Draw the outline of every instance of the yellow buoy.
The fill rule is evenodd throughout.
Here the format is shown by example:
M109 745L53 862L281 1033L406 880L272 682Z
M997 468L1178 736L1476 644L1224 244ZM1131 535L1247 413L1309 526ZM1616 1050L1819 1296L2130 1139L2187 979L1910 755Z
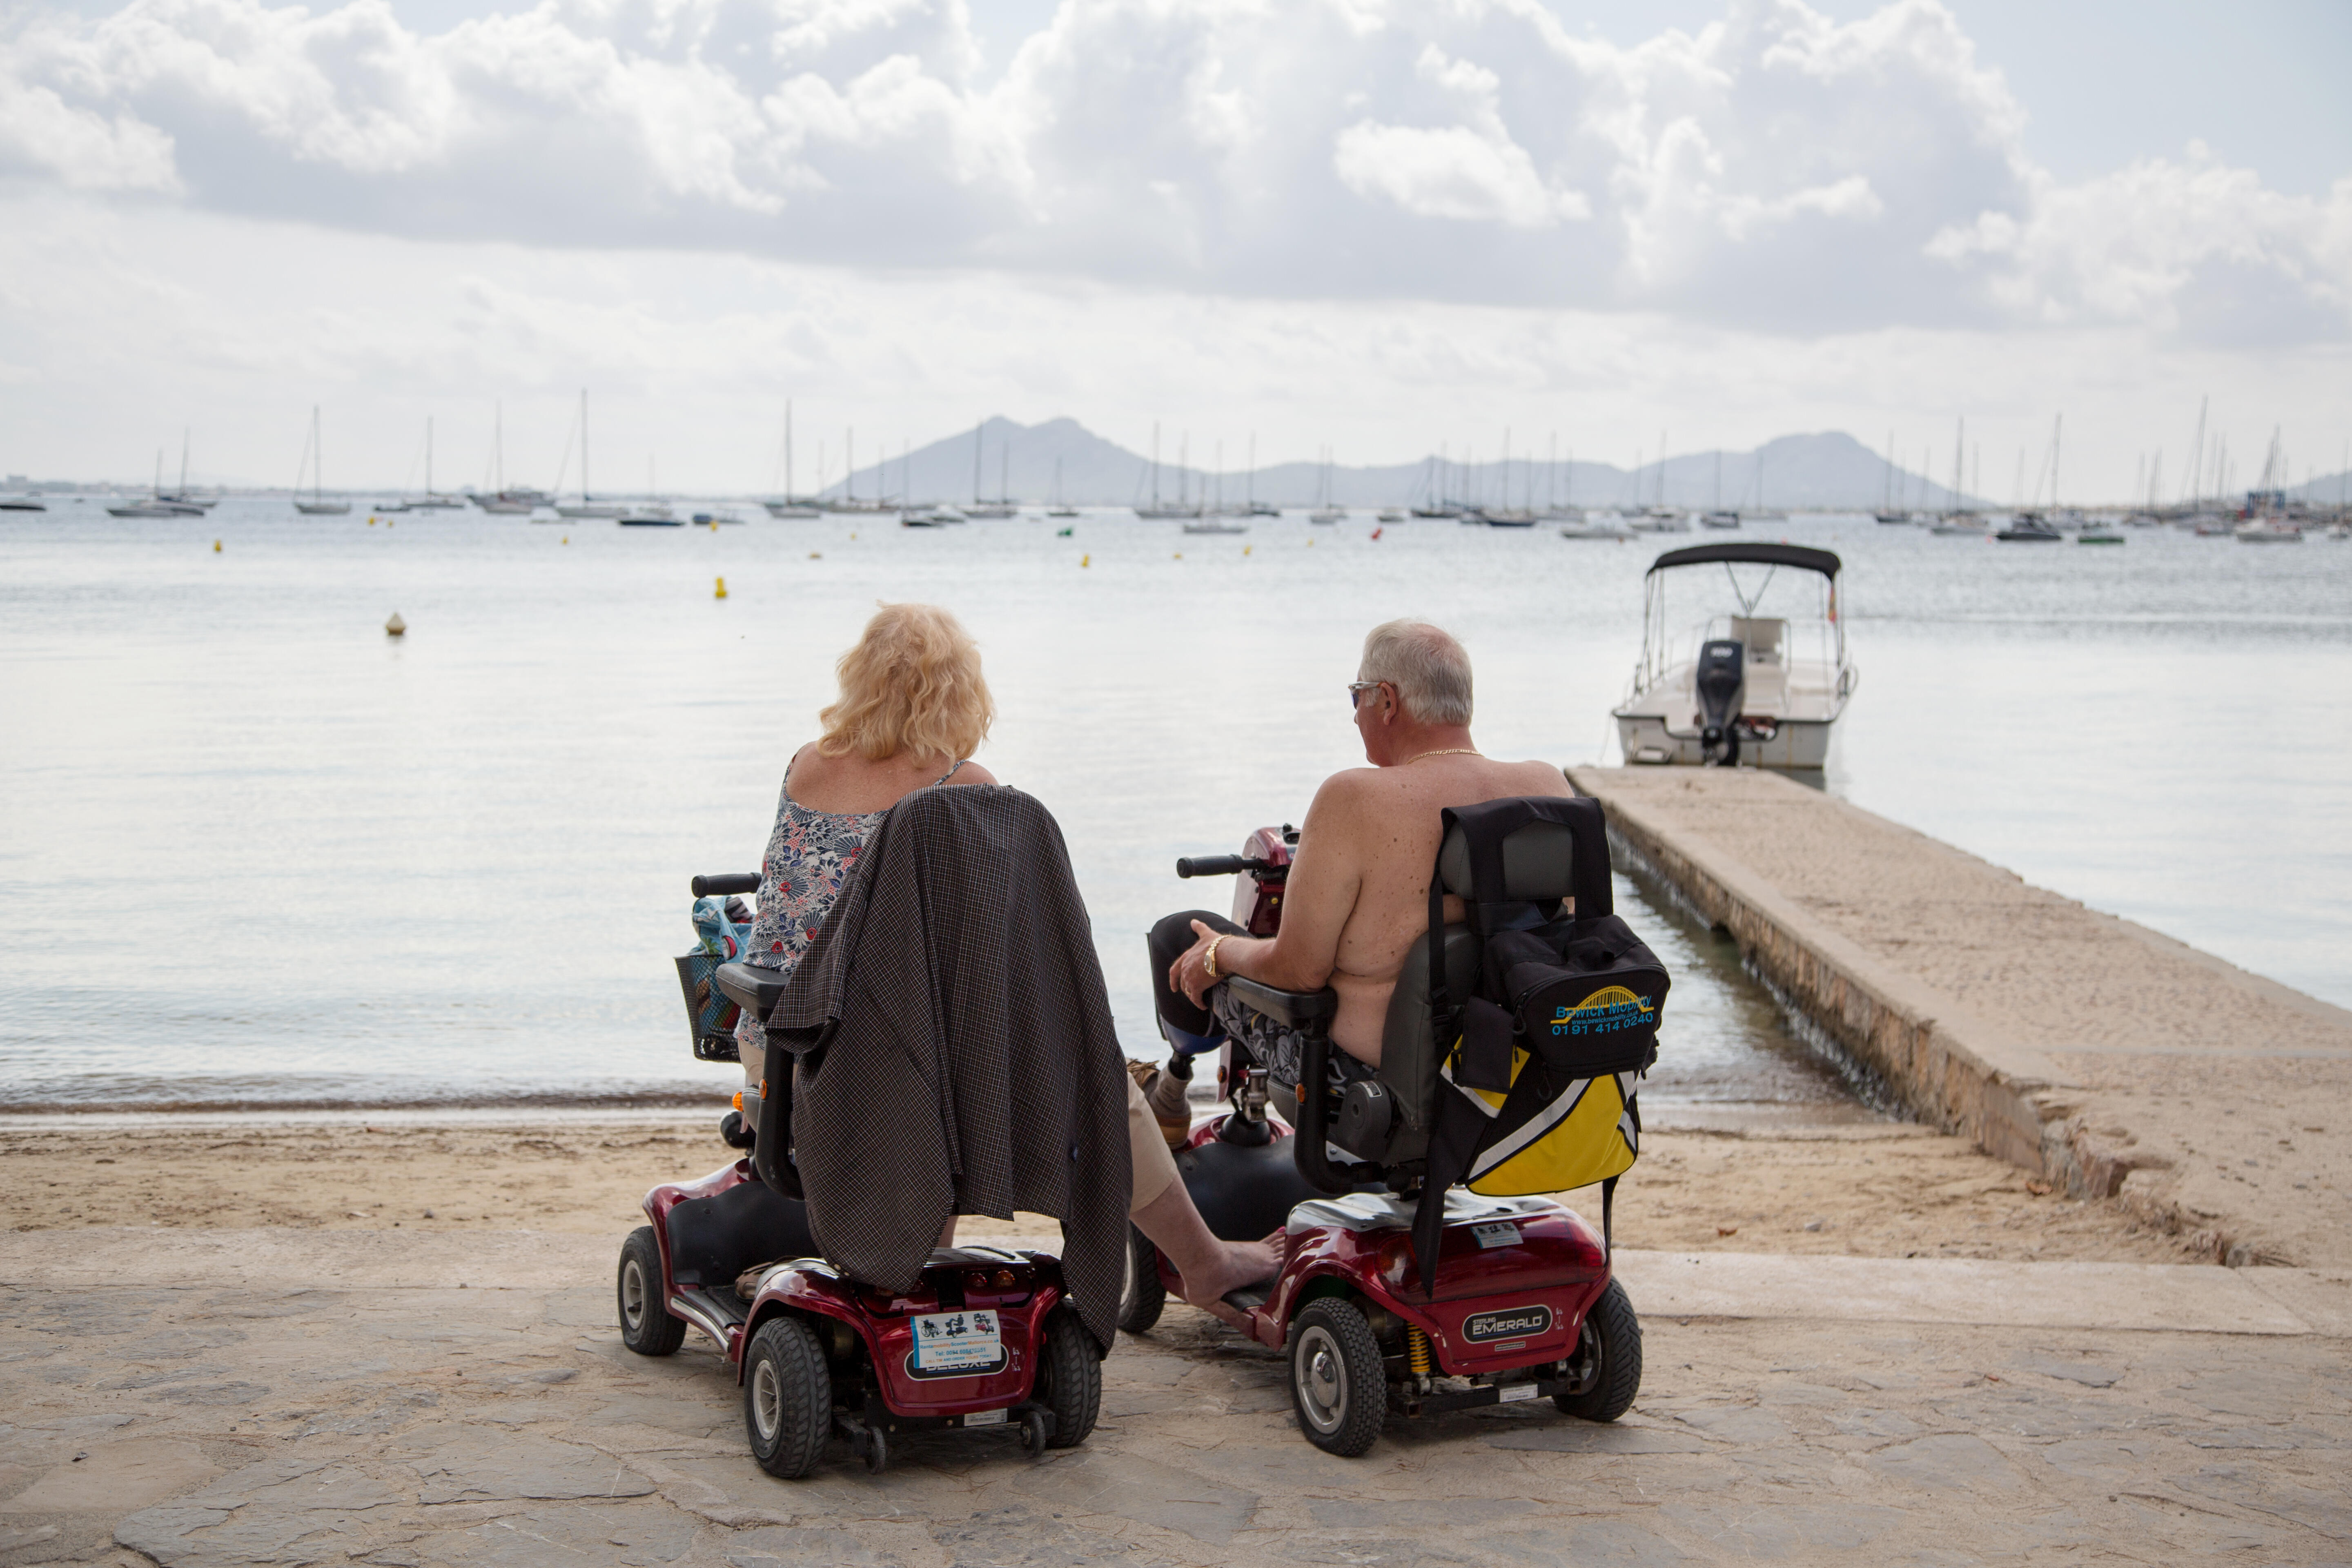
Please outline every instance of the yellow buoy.
M715 533L719 531L719 525L714 518L709 524L709 531Z
M1082 554L1081 564L1082 568L1090 567L1090 553Z
M217 553L222 552L222 542L216 539L213 544L214 552Z
M1313 547L1316 542L1314 537L1310 535L1307 542L1308 547Z
M568 536L564 536L560 539L560 544L568 545Z
M1243 552L1245 557L1250 555L1252 547L1248 545L1244 545Z
M384 629L387 635L396 638L404 636L407 627L400 615L395 611L385 623Z
M717 577L714 597L720 600L728 598L728 592L723 576Z
M1183 560L1182 552L1177 552L1172 553L1172 559L1179 561Z
M822 559L821 552L814 551L809 552L809 559L814 560L818 560Z
M368 519L368 526L375 526L378 521L375 515L371 514Z

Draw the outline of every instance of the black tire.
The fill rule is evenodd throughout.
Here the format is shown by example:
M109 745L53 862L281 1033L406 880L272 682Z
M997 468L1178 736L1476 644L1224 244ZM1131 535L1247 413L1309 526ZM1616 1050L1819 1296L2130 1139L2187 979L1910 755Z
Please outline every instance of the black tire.
M1387 1387L1383 1357L1362 1312L1349 1300L1328 1296L1310 1304L1293 1321L1290 1329L1289 1370L1294 1410L1303 1435L1316 1447L1339 1457L1357 1458L1370 1449L1380 1434L1386 1415Z
M616 1281L616 1314L625 1347L642 1355L658 1357L674 1354L682 1345L688 1325L668 1312L666 1304L660 1258L656 1236L651 1226L640 1226L628 1237L621 1251Z
M1621 1282L1613 1279L1585 1320L1580 1342L1578 1362L1597 1357L1598 1365L1589 1387L1581 1394L1554 1395L1554 1404L1564 1414L1596 1422L1614 1422L1632 1406L1642 1378L1642 1344L1639 1320Z
M753 1455L764 1470L781 1479L796 1479L806 1476L820 1462L832 1426L832 1387L829 1367L814 1334L797 1319L779 1314L760 1326L744 1355L743 1400L746 1432Z
M1095 1343L1074 1310L1066 1304L1055 1307L1045 1321L1034 1397L1054 1415L1053 1429L1045 1445L1051 1448L1069 1448L1083 1443L1097 1423L1101 1394L1101 1371Z
M1161 1316L1166 1300L1166 1289L1158 1273L1156 1247L1131 1224L1128 1239L1127 1260L1117 1327L1129 1333L1144 1333L1153 1327Z

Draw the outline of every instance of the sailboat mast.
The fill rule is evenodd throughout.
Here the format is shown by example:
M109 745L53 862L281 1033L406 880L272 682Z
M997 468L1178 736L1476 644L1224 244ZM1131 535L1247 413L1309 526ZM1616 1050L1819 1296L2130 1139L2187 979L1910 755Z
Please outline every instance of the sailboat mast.
M503 492L505 489L503 469L502 398L494 404L494 484L496 492Z
M2054 417L2051 468L2051 503L2053 512L2059 509L2058 483L2059 479L2059 463L2061 438L2063 432L2063 412Z
M434 498L433 471L434 420L432 416L428 414L427 422L425 460L425 496L428 500Z
M1249 434L1248 447L1248 470L1245 479L1245 505L1254 512L1254 487L1255 462L1255 431Z
M582 466L582 505L586 506L590 500L588 442L588 408L587 395L583 385L580 396L580 428Z
M1153 428L1150 475L1152 504L1156 510L1160 504L1160 478L1159 474L1160 459L1160 428L1159 422L1155 421Z
M795 492L793 482L793 425L792 402L788 399L785 414L784 431L784 497L788 501L793 499Z
M184 440L183 454L178 489L181 498L184 499L187 493L188 475L189 428L184 426Z
M982 434L984 427L984 420L975 424L974 441L974 475L972 484L972 500L975 506L979 505L982 500Z

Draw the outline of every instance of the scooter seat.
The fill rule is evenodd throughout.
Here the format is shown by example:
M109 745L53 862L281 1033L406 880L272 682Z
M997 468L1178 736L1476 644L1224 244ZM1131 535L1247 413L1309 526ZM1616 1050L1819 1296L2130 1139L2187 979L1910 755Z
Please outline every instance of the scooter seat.
M1312 992L1284 991L1239 975L1227 981L1231 994L1244 1005L1280 1023L1298 1026L1334 1016L1337 1010L1337 992L1328 987Z

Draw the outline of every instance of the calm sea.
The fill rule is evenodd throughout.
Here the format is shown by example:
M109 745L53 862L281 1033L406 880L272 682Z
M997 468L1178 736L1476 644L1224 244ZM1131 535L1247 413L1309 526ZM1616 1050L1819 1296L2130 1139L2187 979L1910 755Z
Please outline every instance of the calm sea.
M689 946L688 877L756 866L784 763L833 693L831 663L883 597L950 605L981 638L1003 716L982 759L1054 809L1067 835L1129 1050L1153 1055L1142 932L1163 911L1227 899L1230 884L1177 882L1175 856L1233 849L1252 826L1297 820L1321 776L1359 761L1344 692L1367 626L1411 612L1455 628L1478 664L1478 741L1493 754L1594 761L1640 641L1642 572L1656 549L1454 525L1260 521L1243 538L1199 538L1115 513L924 531L842 520L671 531L444 515L299 521L284 501L229 500L205 521L117 521L86 502L0 523L0 1107L570 1098L724 1086L729 1071L691 1062L670 956ZM1815 517L1747 531L1838 549L1847 559L1846 619L1864 677L1825 782L1857 803L2331 1001L2352 1005L2352 544L2263 548L2147 530L2121 549L2004 546ZM1717 945L1622 886L1627 907L1679 970L1654 1100L1822 1100L1837 1094Z

